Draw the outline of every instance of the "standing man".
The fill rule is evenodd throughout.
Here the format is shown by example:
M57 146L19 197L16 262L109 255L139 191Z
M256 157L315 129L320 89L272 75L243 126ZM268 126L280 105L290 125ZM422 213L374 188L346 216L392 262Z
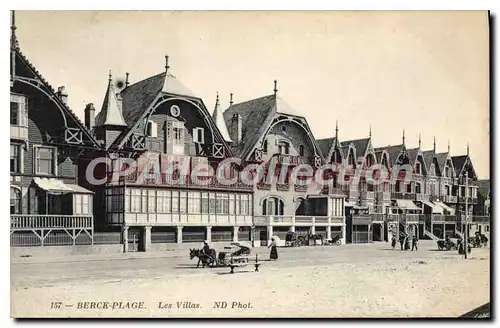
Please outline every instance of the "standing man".
M411 251L415 250L418 251L418 239L416 235L417 234L414 234L412 240L412 247Z

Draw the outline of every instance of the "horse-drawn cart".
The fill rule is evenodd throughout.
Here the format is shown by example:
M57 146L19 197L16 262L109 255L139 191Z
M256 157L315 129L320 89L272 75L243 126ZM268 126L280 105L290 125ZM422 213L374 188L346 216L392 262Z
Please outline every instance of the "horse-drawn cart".
M210 254L206 255L202 253L197 250L190 250L190 255L191 259L196 256L203 264L203 268L207 264L212 267L228 267L231 269L230 273L234 273L234 269L238 267L242 267L246 266L250 264L249 256L251 252L250 247L234 242L228 246L224 247L224 251L220 252L216 258L215 255L215 250L212 249ZM256 255L254 266L255 266L255 271L259 271L260 264Z
M457 246L453 241L449 240L438 240L437 242L438 250L442 251L443 250L449 251L452 250L457 250Z

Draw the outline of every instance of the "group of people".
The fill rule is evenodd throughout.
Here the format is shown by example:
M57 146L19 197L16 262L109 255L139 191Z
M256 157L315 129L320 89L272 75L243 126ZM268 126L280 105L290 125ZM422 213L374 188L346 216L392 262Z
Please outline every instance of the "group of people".
M410 239L411 241L411 251L418 251L418 238L415 233L411 236L401 232L399 240L402 252L404 250L410 250ZM394 235L393 235L391 243L393 249L395 249L397 242L396 236Z

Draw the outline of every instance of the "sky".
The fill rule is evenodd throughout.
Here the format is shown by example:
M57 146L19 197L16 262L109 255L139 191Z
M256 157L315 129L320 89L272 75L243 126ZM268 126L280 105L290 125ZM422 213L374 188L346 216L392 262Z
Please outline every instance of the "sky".
M122 79L129 71L131 84L164 71L165 55L169 55L170 72L202 99L210 112L214 108L216 92L220 93L222 108L229 107L229 94L233 92L236 103L273 93L273 80L278 80L278 93L289 105L306 118L316 138L332 137L338 119L340 140L348 140L367 137L371 126L373 147L400 144L404 128L407 148L418 147L418 135L421 134L423 150L432 149L435 135L438 153L446 151L449 140L452 155L465 155L467 142L470 147L470 155L479 178L489 178L489 33L487 12L256 12L114 12L70 11L50 12L16 11L17 34L22 51L54 88L64 84L69 95L68 102L73 111L83 120L83 108L90 102L101 109L110 69L115 80Z

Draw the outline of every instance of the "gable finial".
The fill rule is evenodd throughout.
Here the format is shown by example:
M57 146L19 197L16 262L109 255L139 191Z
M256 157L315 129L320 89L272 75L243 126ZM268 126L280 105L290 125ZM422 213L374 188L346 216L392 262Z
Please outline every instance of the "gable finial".
M230 103L229 101L231 107L233 104L233 93L230 93Z
M168 71L170 67L169 64L169 56L167 55L165 55L165 71L168 75Z
M418 139L419 148L421 148L421 133L419 133L419 141Z
M15 22L15 12L16 11L12 10L11 15L11 48L13 49L15 49L19 48L19 45L16 34L16 30L17 28Z
M110 85L112 81L112 73L110 68L109 70L108 77L108 81Z
M371 124L369 126L369 137L371 138L372 137L372 133Z
M435 153L436 150L436 139L434 135L433 142L433 149Z
M274 95L276 96L278 91L277 86L277 80L274 80L274 88L273 92L274 90Z
M335 135L336 140L338 141L338 120L336 120Z
M129 86L129 72L126 72L126 73L125 88Z
M448 149L447 147L448 150L448 154L450 151L450 142L448 139Z
M405 131L403 128L402 140L402 144L405 145Z
M214 106L218 107L219 105L219 93L217 90L216 95L216 105Z
M467 156L469 156L469 143L467 143Z

